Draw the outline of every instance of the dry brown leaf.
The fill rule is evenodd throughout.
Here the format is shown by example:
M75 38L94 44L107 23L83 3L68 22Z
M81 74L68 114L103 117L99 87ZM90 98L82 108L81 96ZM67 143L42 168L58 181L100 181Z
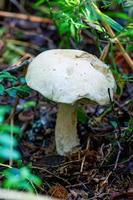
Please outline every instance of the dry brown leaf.
M56 198L64 200L67 199L68 193L68 192L64 187L60 185L55 185L57 186L53 186L49 189L48 194L53 197Z

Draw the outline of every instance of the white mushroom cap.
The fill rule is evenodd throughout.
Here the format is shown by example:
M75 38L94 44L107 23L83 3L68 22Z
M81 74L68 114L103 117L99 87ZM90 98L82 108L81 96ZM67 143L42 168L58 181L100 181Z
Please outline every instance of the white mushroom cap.
M42 53L37 56L30 64L27 73L26 77L26 81L29 86L35 90L39 92L45 97L56 102L71 104L82 98L86 98L98 103L98 104L103 105L109 102L108 88L110 91L111 96L113 96L113 92L116 88L115 80L108 66L101 61L95 56L84 51L79 50L65 49L56 49L54 50L49 50Z

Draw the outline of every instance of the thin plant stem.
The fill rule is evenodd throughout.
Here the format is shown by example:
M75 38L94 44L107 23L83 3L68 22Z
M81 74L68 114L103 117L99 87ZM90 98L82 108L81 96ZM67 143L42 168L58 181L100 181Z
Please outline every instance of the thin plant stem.
M14 120L12 117L10 124L11 129L9 130L11 130L10 133L10 137L11 141L10 150L11 153L9 161L9 166L13 167L12 166L13 164L12 155L11 157L13 150L13 130Z

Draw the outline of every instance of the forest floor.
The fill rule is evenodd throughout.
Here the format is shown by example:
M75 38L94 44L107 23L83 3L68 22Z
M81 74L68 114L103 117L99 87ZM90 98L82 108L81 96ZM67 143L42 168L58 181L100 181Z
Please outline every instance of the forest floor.
M30 164L32 171L42 179L43 183L41 187L37 188L38 193L47 194L61 199L78 200L102 200L106 199L121 200L133 199L133 185L132 181L133 167L132 147L133 143L132 132L133 128L132 113L133 109L132 105L133 89L131 82L125 82L122 88L121 95L114 100L113 109L111 104L106 106L80 105L86 113L80 113L82 120L79 120L77 127L81 145L81 149L64 157L56 154L55 147L55 139L54 132L57 109L57 105L45 99L35 91L31 90L29 96L23 97L16 95L11 97L6 94L0 96L0 105L11 105L13 112L8 116L7 121L13 118L14 124L20 126L22 131L18 148L21 153L24 166ZM27 67L22 65L23 61L27 60L41 52L48 49L61 48L61 39L54 26L50 20L46 22L38 22L34 19L25 20L18 17L4 16L0 16L0 71L6 70L18 78L18 85L23 80ZM85 32L83 32L84 39L77 48L79 48L98 55L93 38ZM131 73L130 69L123 70L125 61L117 51L115 57L119 70L126 75ZM25 104L30 101L36 102L36 106L26 108L22 109ZM74 43L71 41L71 48L75 48ZM10 84L6 81L5 86L9 88Z

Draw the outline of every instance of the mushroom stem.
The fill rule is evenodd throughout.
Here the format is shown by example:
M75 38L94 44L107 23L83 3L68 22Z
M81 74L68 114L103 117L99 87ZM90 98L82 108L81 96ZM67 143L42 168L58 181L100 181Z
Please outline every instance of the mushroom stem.
M58 110L56 123L55 134L56 145L57 153L61 155L65 155L64 154L69 152L75 147L78 145L79 145L79 141L77 133L77 120L76 105L72 105L61 103L59 104L59 108Z

